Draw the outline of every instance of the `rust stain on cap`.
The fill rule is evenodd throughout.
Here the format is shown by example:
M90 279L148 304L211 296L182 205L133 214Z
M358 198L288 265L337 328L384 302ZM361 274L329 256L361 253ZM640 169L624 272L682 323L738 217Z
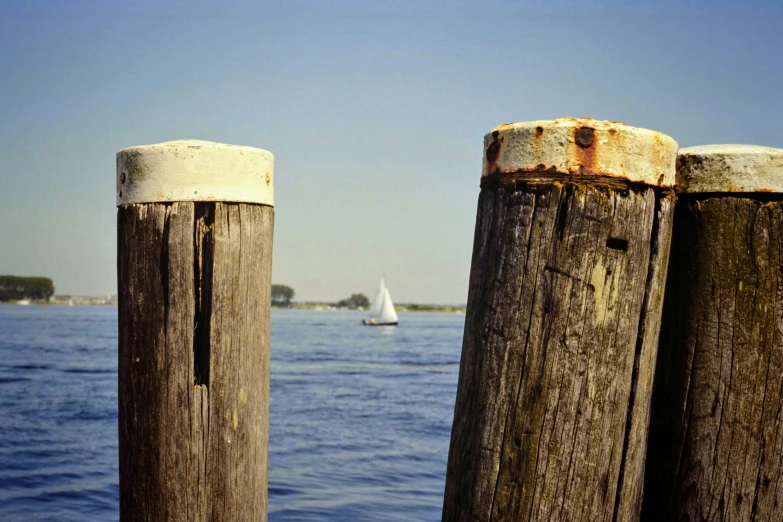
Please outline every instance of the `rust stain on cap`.
M499 126L485 136L485 151L482 177L538 171L541 165L547 166L547 170L574 176L605 176L621 178L654 186L673 187L677 144L669 136L650 130L628 126L619 122L570 117L560 119L524 122Z
M487 168L493 172L497 170L495 164L500 154L500 150L503 139L500 136L500 130L496 130L492 132L492 137L493 141L486 147L485 155Z

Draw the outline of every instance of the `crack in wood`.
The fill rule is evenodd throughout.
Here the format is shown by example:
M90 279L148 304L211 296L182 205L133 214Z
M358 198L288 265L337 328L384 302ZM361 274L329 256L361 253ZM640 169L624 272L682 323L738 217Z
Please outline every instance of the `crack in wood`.
M193 352L194 370L194 386L202 385L209 389L210 369L210 343L212 303L212 284L214 260L214 235L215 203L200 202L195 204L194 243L194 291L196 306L194 321Z

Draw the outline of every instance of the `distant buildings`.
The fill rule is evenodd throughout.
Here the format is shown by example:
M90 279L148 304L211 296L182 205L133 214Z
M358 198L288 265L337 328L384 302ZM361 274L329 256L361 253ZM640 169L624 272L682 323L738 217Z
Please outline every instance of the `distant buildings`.
M110 293L105 296L82 296L60 295L55 295L49 298L48 303L54 305L73 305L88 306L105 305L116 306L118 303L118 297L116 293Z

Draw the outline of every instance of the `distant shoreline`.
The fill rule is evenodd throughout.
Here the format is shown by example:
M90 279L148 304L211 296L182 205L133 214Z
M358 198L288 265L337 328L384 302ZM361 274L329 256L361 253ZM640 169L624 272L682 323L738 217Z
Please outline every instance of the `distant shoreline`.
M399 313L425 312L430 313L466 313L466 306L422 305L399 305L394 308ZM330 304L322 303L317 304L313 303L302 303L300 304L294 304L288 307L272 306L272 309L307 310L324 311L356 311L361 312L366 310L362 308L358 308L338 307ZM93 297L81 297L77 298L73 298L73 306L117 306L117 301L113 302L105 298ZM58 299L53 301L35 300L31 300L25 305L34 306L70 306L70 300L62 300ZM10 300L8 301L0 301L0 304L9 305L23 305L25 300L16 301Z
M28 303L24 303L24 299L19 301L0 301L0 305L14 305L21 306L19 305L34 306L48 306L59 307L63 306L68 307L69 303L55 302L51 302L36 300L38 301L33 300ZM78 302L74 302L74 306L110 306L117 307L117 303L105 302L91 302L82 301Z
M21 305L44 306L118 306L117 294L112 293L105 296L82 296L60 295L54 295L47 299L17 299L0 301L0 304Z
M402 305L395 305L395 309L398 313L419 312L454 313L465 313L467 307L463 306L437 305L406 304ZM317 310L318 311L338 310L347 311L367 311L363 308L358 308L340 307L327 303L296 303L286 307L272 306L273 309Z

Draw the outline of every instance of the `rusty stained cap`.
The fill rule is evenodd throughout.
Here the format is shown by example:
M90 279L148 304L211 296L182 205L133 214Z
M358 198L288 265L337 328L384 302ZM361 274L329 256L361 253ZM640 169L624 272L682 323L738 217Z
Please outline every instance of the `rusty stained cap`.
M272 153L262 149L196 140L181 140L121 149L117 154L116 206L134 203L171 202L180 201L216 201L253 203L273 206L273 180L274 158Z
M482 177L529 171L553 170L561 174L610 176L655 186L672 187L675 181L675 164L678 146L672 138L659 132L628 126L622 123L586 118L563 118L559 119L515 123L498 126L485 136Z
M686 193L761 192L783 192L783 149L750 145L730 145L709 145L684 148L679 151L677 166L677 176L676 191Z

